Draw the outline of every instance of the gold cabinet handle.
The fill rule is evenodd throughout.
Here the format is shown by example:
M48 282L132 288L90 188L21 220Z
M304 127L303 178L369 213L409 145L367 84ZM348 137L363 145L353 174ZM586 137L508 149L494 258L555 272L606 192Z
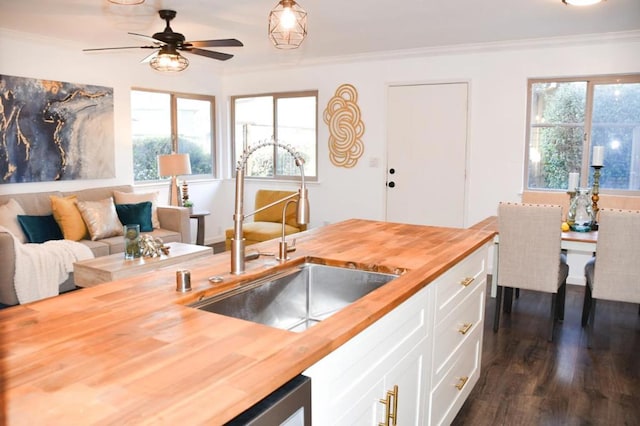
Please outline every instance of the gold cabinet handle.
M455 386L459 391L461 391L465 385L469 378L468 376L463 376L465 377L461 377L458 382Z
M463 335L464 335L472 328L473 324L474 323L464 323L458 330L459 333Z
M379 422L379 426L397 426L397 414L398 392L398 386L394 385L393 391L387 391L385 399L380 399L379 402L385 405L385 411L384 422Z
M474 277L466 277L459 283L463 286L466 287L473 283L475 279Z
M397 424L397 413L398 407L397 409L398 403L398 386L394 384L393 395L393 413L390 414L391 422L391 426L396 426Z

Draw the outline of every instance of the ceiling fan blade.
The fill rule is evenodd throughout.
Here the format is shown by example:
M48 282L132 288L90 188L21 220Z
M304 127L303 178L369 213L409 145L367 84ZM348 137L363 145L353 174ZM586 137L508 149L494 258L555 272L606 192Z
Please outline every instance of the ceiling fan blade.
M158 55L159 51L155 51L141 60L140 63L147 63L151 61L152 59Z
M159 47L157 46L128 46L124 47L117 47L97 48L93 48L83 49L83 51L95 51L112 50L133 49L144 48L142 49L149 48L155 49Z
M223 61L230 59L235 55L219 52L211 51L203 49L193 48L184 48L179 50L181 50L189 52L194 54L211 58Z
M130 32L127 33L130 35L131 35L145 39L145 40L150 41L159 45L164 45L167 43L165 43L150 36L149 36L142 34Z
M193 41L189 41L185 42L186 45L190 45L194 47L242 47L243 43L236 39L219 39L217 40L209 40Z

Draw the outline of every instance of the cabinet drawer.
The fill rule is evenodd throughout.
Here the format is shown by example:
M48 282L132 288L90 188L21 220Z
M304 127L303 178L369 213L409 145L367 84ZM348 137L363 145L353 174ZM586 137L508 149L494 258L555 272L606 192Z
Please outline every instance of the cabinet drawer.
M480 374L482 343L482 329L478 328L471 332L470 338L461 349L457 352L445 373L440 383L432 382L435 386L431 394L430 419L430 425L450 424L476 383Z
M469 340L473 339L472 332L483 327L485 294L486 290L485 280L483 279L479 283L454 310L447 315L441 323L436 326L434 336L433 371L434 383L438 383L446 368L447 363L456 356L456 352Z
M435 320L437 324L445 318L465 296L465 294L471 293L475 288L481 284L486 274L487 251L487 246L483 246L469 256L438 279L435 287L436 303L436 313Z

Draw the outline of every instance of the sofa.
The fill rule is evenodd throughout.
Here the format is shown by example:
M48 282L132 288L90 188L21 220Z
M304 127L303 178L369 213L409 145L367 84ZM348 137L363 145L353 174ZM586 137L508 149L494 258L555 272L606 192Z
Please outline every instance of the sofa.
M18 203L26 215L43 216L52 214L52 202L50 197L67 197L75 195L78 202L83 201L91 202L104 201L112 196L117 204L116 196L127 201L138 197L155 199L153 203L144 203L149 205L153 204L153 209L156 213L157 221L151 232L141 232L161 239L165 242L190 242L190 224L189 209L184 207L162 206L157 206L157 193L134 193L132 186L127 185L116 186L86 189L66 192L56 191L32 193L0 195L0 206ZM15 259L14 237L7 232L0 232L0 303L4 305L15 305L19 303L14 287ZM92 239L88 236L78 241L89 247L95 257L124 252L124 239L121 234L104 238ZM60 293L75 289L72 273L59 287Z
M245 245L250 245L276 238L282 235L282 218L284 203L280 203L255 214L252 222L245 222L243 225L243 235L245 239ZM254 210L296 193L295 191L290 191L268 190L263 189L256 192ZM285 236L307 230L307 225L298 225L296 219L296 203L290 203L287 208L285 226ZM225 249L230 250L234 231L232 228L225 231Z

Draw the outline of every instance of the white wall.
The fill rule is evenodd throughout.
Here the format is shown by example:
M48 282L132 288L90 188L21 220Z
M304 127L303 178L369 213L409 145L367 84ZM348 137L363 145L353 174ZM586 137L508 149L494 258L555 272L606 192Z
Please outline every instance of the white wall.
M138 62L150 53L145 50L139 50L93 53L82 52L83 45L71 45L67 42L40 38L0 29L0 74L105 86L114 88L114 123L116 176L112 179L28 183L0 185L1 194L56 190L71 191L84 188L133 183L132 151L131 140L130 89L134 87L213 95L218 95L220 91L220 80L215 69L215 62L204 58L192 58L190 67L179 75L168 75L155 72L147 65ZM219 195L220 180L210 180L203 182L193 182L191 195L199 209L213 211L213 207L225 203L229 194ZM136 187L137 192L160 191L161 202L168 201L168 181L160 184ZM222 106L217 98L216 110L219 116ZM215 231L222 226L214 226L213 221L209 231ZM195 221L191 229L195 241ZM214 219L213 215L206 220Z
M209 210L212 214L206 220L208 243L222 239L223 229L232 226L233 190L228 144L228 97L233 95L280 91L319 90L319 181L309 186L313 227L354 217L384 220L386 165L386 90L389 85L400 83L470 81L469 182L467 226L495 213L498 200L518 200L522 185L524 150L527 78L640 72L640 34L633 33L623 37L596 37L565 43L495 45L463 51L454 49L425 52L413 57L381 59L360 58L356 60L305 66L235 72L219 77L216 66L194 60L186 72L173 76L159 75L138 62L143 55L138 51L114 54L88 54L80 52L81 46L68 46L56 41L24 38L24 35L0 32L0 74L112 86L115 96L116 179L104 180L0 185L0 193L33 192L54 189L70 190L93 186L132 183L129 91L132 86L216 95L217 102L219 166L227 180L213 180L190 183L190 194L199 209ZM322 119L322 112L338 86L344 82L355 85L365 127L363 156L353 169L333 167L328 158L328 130ZM255 191L258 187L293 188L294 183L248 182L245 197L246 204L250 209ZM371 159L379 159L379 167L370 167ZM168 184L159 187L164 191Z
M497 203L502 200L518 200L522 187L526 124L527 78L640 72L640 36L636 33L633 38L607 40L603 37L569 45L547 43L543 46L528 46L523 43L473 51L425 54L421 57L372 60L335 64L321 64L305 67L254 71L225 76L223 82L223 92L225 96L273 91L318 89L320 115L338 86L344 83L354 84L358 91L358 99L366 129L363 139L365 147L364 155L352 170L334 167L328 159L328 131L320 116L319 128L319 183L310 188L310 196L313 226L354 217L384 220L386 169L385 165L386 139L386 90L389 85L400 83L470 81L469 179L468 210L465 223L470 225L496 212ZM380 159L380 167L370 167L370 159ZM267 186L262 182L248 187ZM442 182L429 182L425 184L442 184Z

